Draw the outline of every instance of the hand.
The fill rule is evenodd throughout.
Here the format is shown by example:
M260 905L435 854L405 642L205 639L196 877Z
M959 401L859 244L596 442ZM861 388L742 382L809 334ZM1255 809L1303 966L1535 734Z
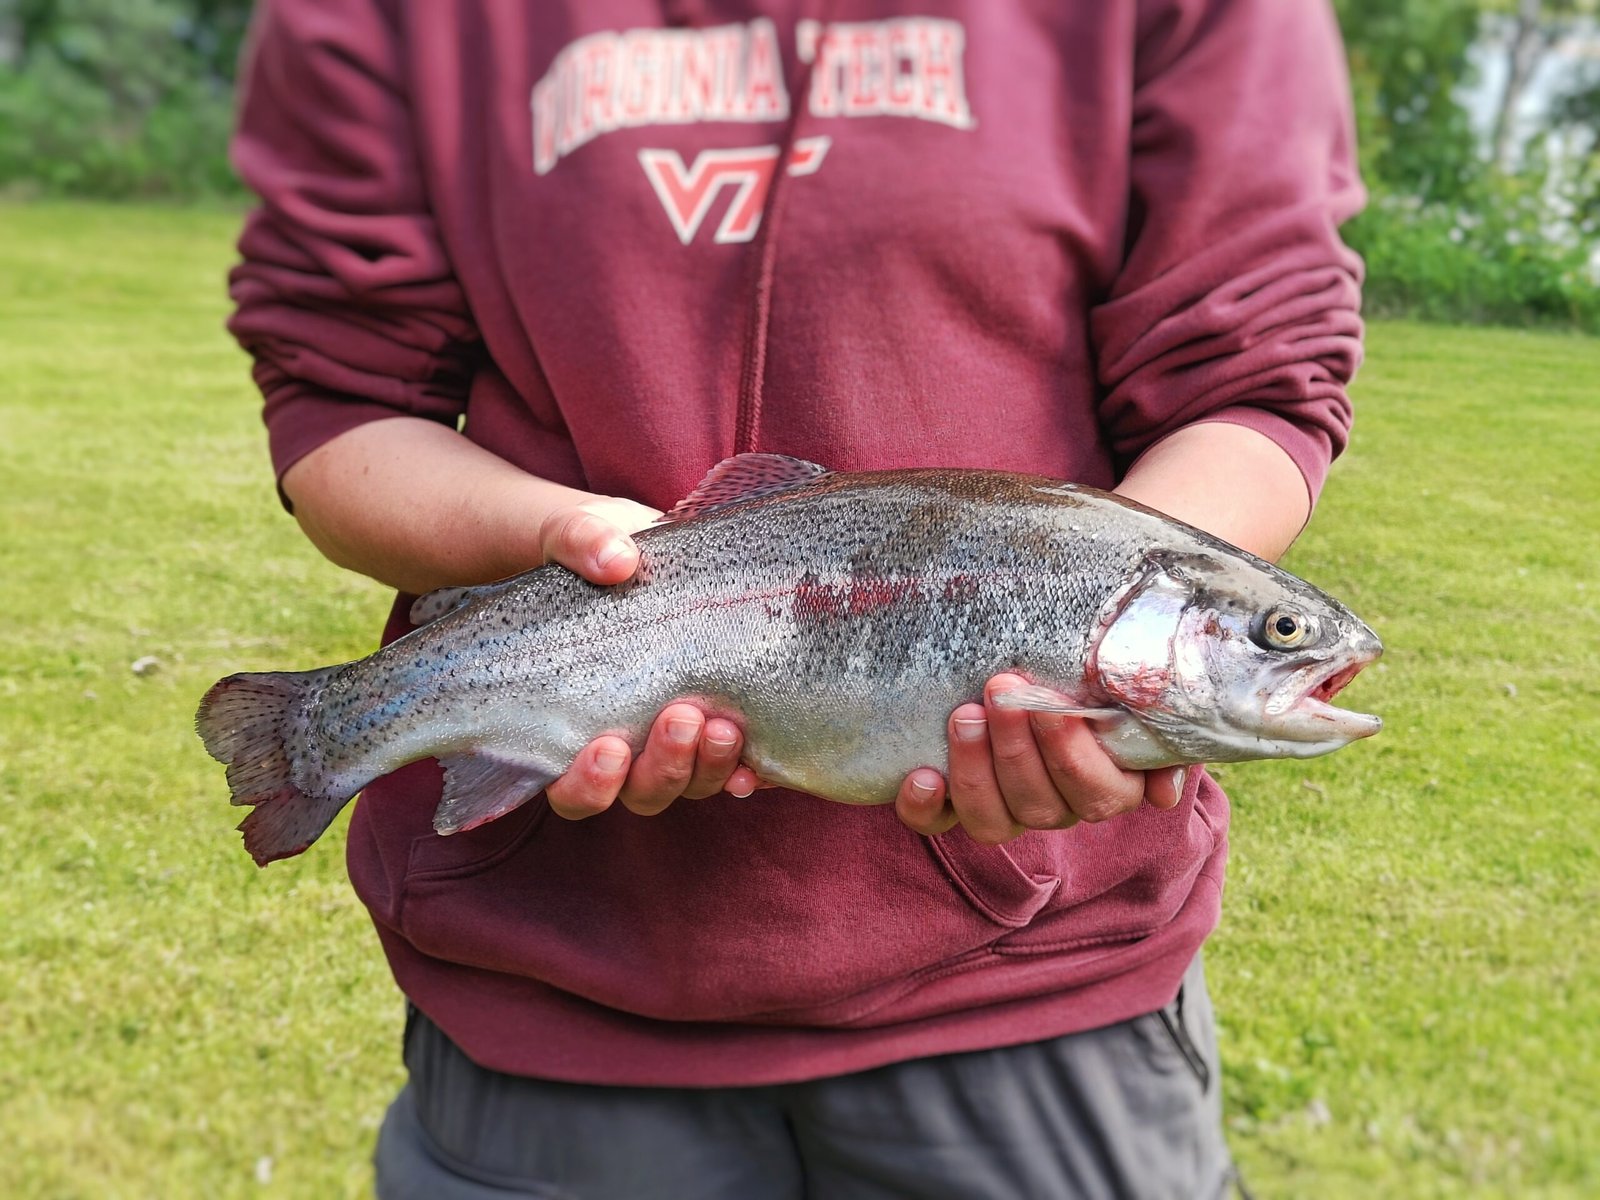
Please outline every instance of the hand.
M624 739L607 734L582 749L568 772L548 787L547 798L557 815L574 820L596 815L620 800L627 809L641 815L657 815L680 797L705 798L725 789L736 796L748 796L758 784L755 774L739 763L743 734L729 719L707 716L693 704L678 701L660 712L637 759ZM638 565L638 549L629 534L650 524L661 515L658 511L622 498L596 496L551 511L540 524L540 542L543 559L560 563L592 582L613 585L629 578Z
M630 534L647 527L662 515L661 511L618 496L591 495L549 510L539 524L539 549L541 561L558 563L596 584L615 584L627 580L638 566L639 552Z
M679 798L701 799L725 790L736 796L749 796L760 783L753 772L739 762L743 734L730 720L707 716L693 704L678 701L664 709L654 722L643 750L635 759L626 740L609 734L596 739L581 751L566 774L549 786L546 796L553 810L565 819L578 820L602 813L618 800L632 812L646 816L658 815Z
M638 566L638 550L629 534L654 522L660 511L622 498L593 494L532 476L438 423L418 418L399 417L362 424L328 441L287 470L281 483L306 534L331 560L417 596L436 588L492 582L545 562L557 562L592 582L611 585L627 579ZM552 809L571 818L593 815L620 799L635 812L658 813L679 796L702 797L723 789L746 796L758 785L754 774L738 764L743 742L737 727L723 718L708 719L693 705L675 704L659 715L636 762L623 739L603 736L581 751L570 770L548 789Z
M967 704L956 709L949 721L949 783L933 768L919 768L905 777L895 802L898 815L907 826L926 835L942 833L959 822L978 843L1001 844L1029 830L1064 829L1080 821L1100 822L1148 802L1164 810L1176 807L1182 794L1185 768L1167 768L1146 772L1124 770L1116 765L1095 738L1087 720L995 706L992 698L1028 682L1015 675L999 675L987 682L984 704Z

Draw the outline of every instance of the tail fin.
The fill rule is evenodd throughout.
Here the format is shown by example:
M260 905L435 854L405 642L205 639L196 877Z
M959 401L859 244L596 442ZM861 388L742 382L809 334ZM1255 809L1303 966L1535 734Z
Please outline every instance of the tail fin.
M220 680L204 695L196 715L196 729L211 756L226 765L233 804L258 806L240 825L246 848L258 865L302 853L327 827L350 797L324 794L303 752L307 713L338 666L305 672L238 674Z

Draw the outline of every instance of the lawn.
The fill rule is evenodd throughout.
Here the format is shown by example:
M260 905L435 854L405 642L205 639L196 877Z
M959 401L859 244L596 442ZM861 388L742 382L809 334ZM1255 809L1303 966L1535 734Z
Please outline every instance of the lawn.
M276 505L245 363L221 329L233 214L45 205L0 208L0 571L9 604L0 679L0 838L7 850L0 907L0 1195L26 1197L340 1196L370 1191L369 1145L398 1081L399 1004L364 913L346 887L337 838L263 873L239 849L219 772L190 731L197 696L221 672L329 663L367 651L387 602L381 589L323 564ZM1257 1196L1592 1196L1600 1190L1600 831L1595 801L1600 722L1600 341L1560 335L1381 323L1371 330L1356 439L1289 564L1350 602L1383 633L1389 654L1350 689L1350 703L1386 714L1382 737L1316 763L1239 765L1222 772L1235 801L1234 850L1224 922L1207 955L1222 1026L1230 1139Z

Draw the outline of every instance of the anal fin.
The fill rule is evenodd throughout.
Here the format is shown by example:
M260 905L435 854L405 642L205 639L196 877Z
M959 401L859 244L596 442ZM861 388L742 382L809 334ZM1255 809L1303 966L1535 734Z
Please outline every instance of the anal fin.
M434 816L434 828L442 836L471 829L505 815L536 796L562 773L536 762L515 760L481 751L442 756L439 761L444 770L443 794Z

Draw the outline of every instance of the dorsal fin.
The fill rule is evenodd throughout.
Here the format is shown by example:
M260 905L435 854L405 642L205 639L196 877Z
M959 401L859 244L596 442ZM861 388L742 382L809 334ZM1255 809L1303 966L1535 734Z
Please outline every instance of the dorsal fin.
M697 517L724 507L795 490L831 473L828 469L812 462L787 456L763 453L745 453L724 460L711 469L695 489L657 523L663 523Z

